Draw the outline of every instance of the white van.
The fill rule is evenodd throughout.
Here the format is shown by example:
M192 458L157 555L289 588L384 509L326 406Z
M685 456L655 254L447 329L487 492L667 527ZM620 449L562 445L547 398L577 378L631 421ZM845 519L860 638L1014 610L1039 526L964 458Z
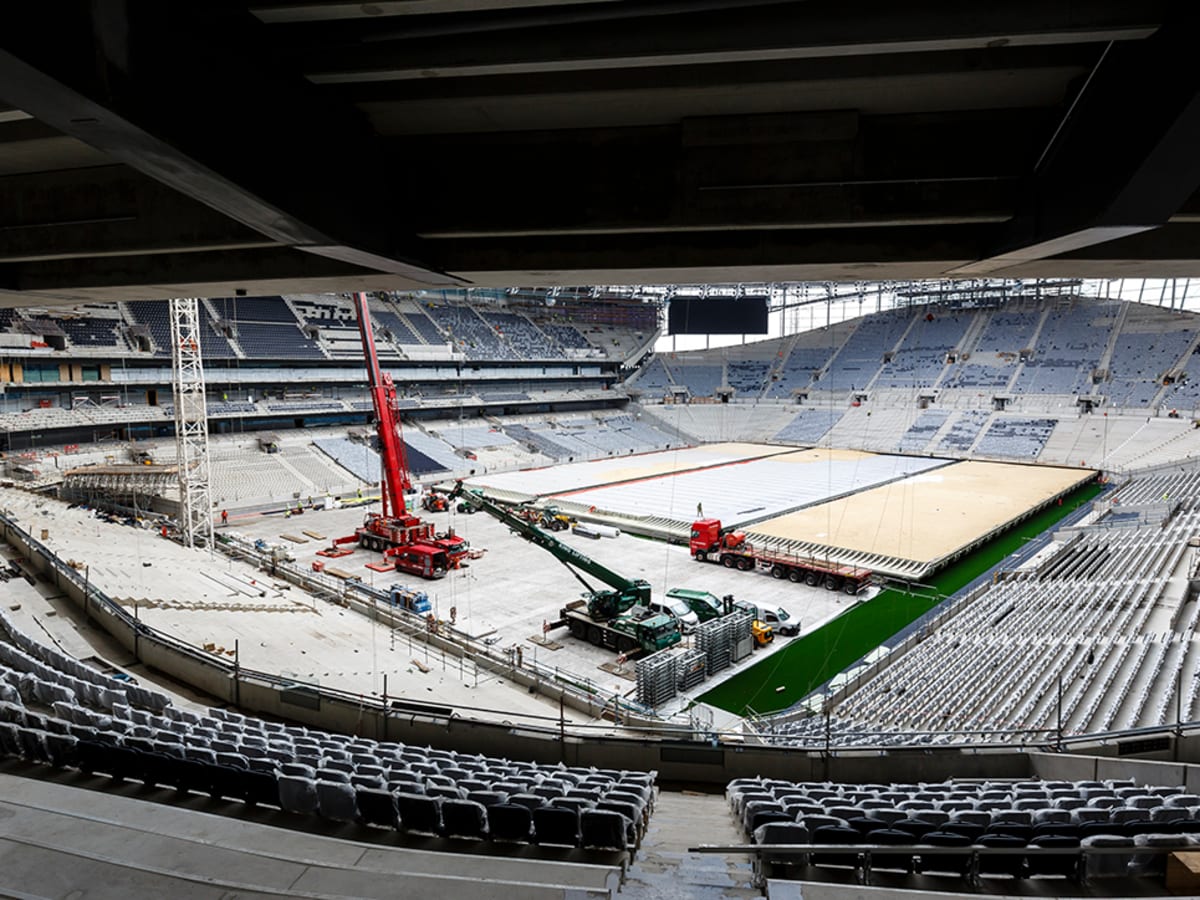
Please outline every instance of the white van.
M691 610L687 603L681 599L668 596L661 599L651 600L648 604L649 609L656 613L668 616L678 623L681 633L688 634L692 633L700 624L699 618L695 612Z
M761 606L745 600L734 601L736 607L750 611L756 619L772 627L773 631L783 636L794 636L800 632L800 620L791 616L783 607L769 607Z

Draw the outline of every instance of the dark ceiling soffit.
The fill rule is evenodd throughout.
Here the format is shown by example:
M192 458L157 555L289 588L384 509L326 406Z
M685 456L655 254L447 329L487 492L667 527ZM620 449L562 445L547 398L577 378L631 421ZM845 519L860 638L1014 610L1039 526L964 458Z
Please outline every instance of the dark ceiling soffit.
M992 253L956 270L955 275L978 276L1058 255L1075 253L1091 245L1122 239L1165 225L1200 189L1200 69L1193 60L1200 11L1188 8L1146 42L1113 46L1101 61L1046 150L1042 167L1028 180L1018 201L1017 214Z
M10 45L0 50L0 78L5 100L60 130L279 243L322 256L344 260L426 284L455 284L458 280L396 255L387 247L392 241L382 215L354 217L349 210L377 208L378 194L365 194L360 171L353 169L353 155L341 160L307 159L304 141L299 141L286 167L298 176L305 171L325 175L324 191L310 190L308 196L298 195L307 205L308 215L297 215L283 207L296 204L291 196L274 203L238 179L203 162L185 148L160 137L161 125L146 110L162 110L166 97L181 105L197 100L186 112L189 132L225 140L229 122L270 120L271 112L245 106L264 92L248 86L243 97L230 92L198 102L194 81L181 80L176 93L160 47L145 58L138 56L138 78L125 78L118 90L65 53L58 56L48 52L37 26L30 34L19 28L5 30ZM281 160L267 157L278 142L249 140L236 149L244 156L239 172L255 171L269 183ZM196 48L193 35L154 32L165 21L159 18L141 32L141 42L163 41L182 58ZM67 24L76 43L92 24L84 17ZM325 219L337 223L336 232L357 231L353 240L342 239L322 226ZM121 94L121 101L98 101L92 97ZM280 106L292 104L297 98L282 97ZM33 49L28 52L21 38L27 38Z

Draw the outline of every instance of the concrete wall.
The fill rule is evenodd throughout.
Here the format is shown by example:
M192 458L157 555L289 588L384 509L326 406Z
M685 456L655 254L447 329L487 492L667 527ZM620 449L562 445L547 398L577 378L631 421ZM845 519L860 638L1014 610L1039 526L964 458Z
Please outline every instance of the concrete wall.
M1034 752L1029 755L1034 771L1040 777L1055 780L1083 780L1130 779L1142 784L1169 786L1184 786L1187 793L1200 793L1200 766L1195 763L1111 757L1055 754Z

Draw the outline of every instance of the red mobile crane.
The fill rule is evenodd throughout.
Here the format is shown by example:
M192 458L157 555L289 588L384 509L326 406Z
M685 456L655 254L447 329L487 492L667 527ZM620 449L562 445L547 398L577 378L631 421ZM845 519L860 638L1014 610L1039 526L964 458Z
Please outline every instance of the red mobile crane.
M411 485L397 407L395 387L391 375L381 370L377 356L366 293L355 293L353 298L368 374L368 383L374 407L382 468L381 513L369 512L355 534L359 545L369 549L383 551L384 558L399 570L432 579L443 577L448 569L457 567L469 550L466 541L450 532L440 536L435 534L433 523L423 521L408 511L404 495Z

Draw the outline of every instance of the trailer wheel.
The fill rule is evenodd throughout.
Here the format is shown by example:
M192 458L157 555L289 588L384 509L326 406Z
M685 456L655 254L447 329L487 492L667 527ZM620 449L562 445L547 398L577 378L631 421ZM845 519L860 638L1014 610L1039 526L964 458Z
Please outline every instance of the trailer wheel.
M595 625L589 625L587 631L587 637L589 642L598 647L601 646L602 640L602 634L600 628Z
M587 635L587 627L585 623L576 619L569 619L569 629L573 637L580 639L585 639Z
M824 585L827 590L836 591L841 587L841 579L833 575L828 575L825 579Z
M721 558L721 564L727 568L734 568L737 563L737 559L731 555L727 555Z
M774 565L771 571L772 577L776 579L783 579L788 575L786 567L779 565Z
M820 577L818 573L810 571L805 574L805 581L808 586L817 586L820 581Z
M846 594L852 596L858 594L859 587L855 581L847 580L843 586L843 589Z
M754 566L754 561L750 558L744 557L737 560L737 567L739 570L746 571L750 570Z
M804 574L802 570L794 568L789 568L787 573L789 581L794 583L798 583L802 581L804 577Z

